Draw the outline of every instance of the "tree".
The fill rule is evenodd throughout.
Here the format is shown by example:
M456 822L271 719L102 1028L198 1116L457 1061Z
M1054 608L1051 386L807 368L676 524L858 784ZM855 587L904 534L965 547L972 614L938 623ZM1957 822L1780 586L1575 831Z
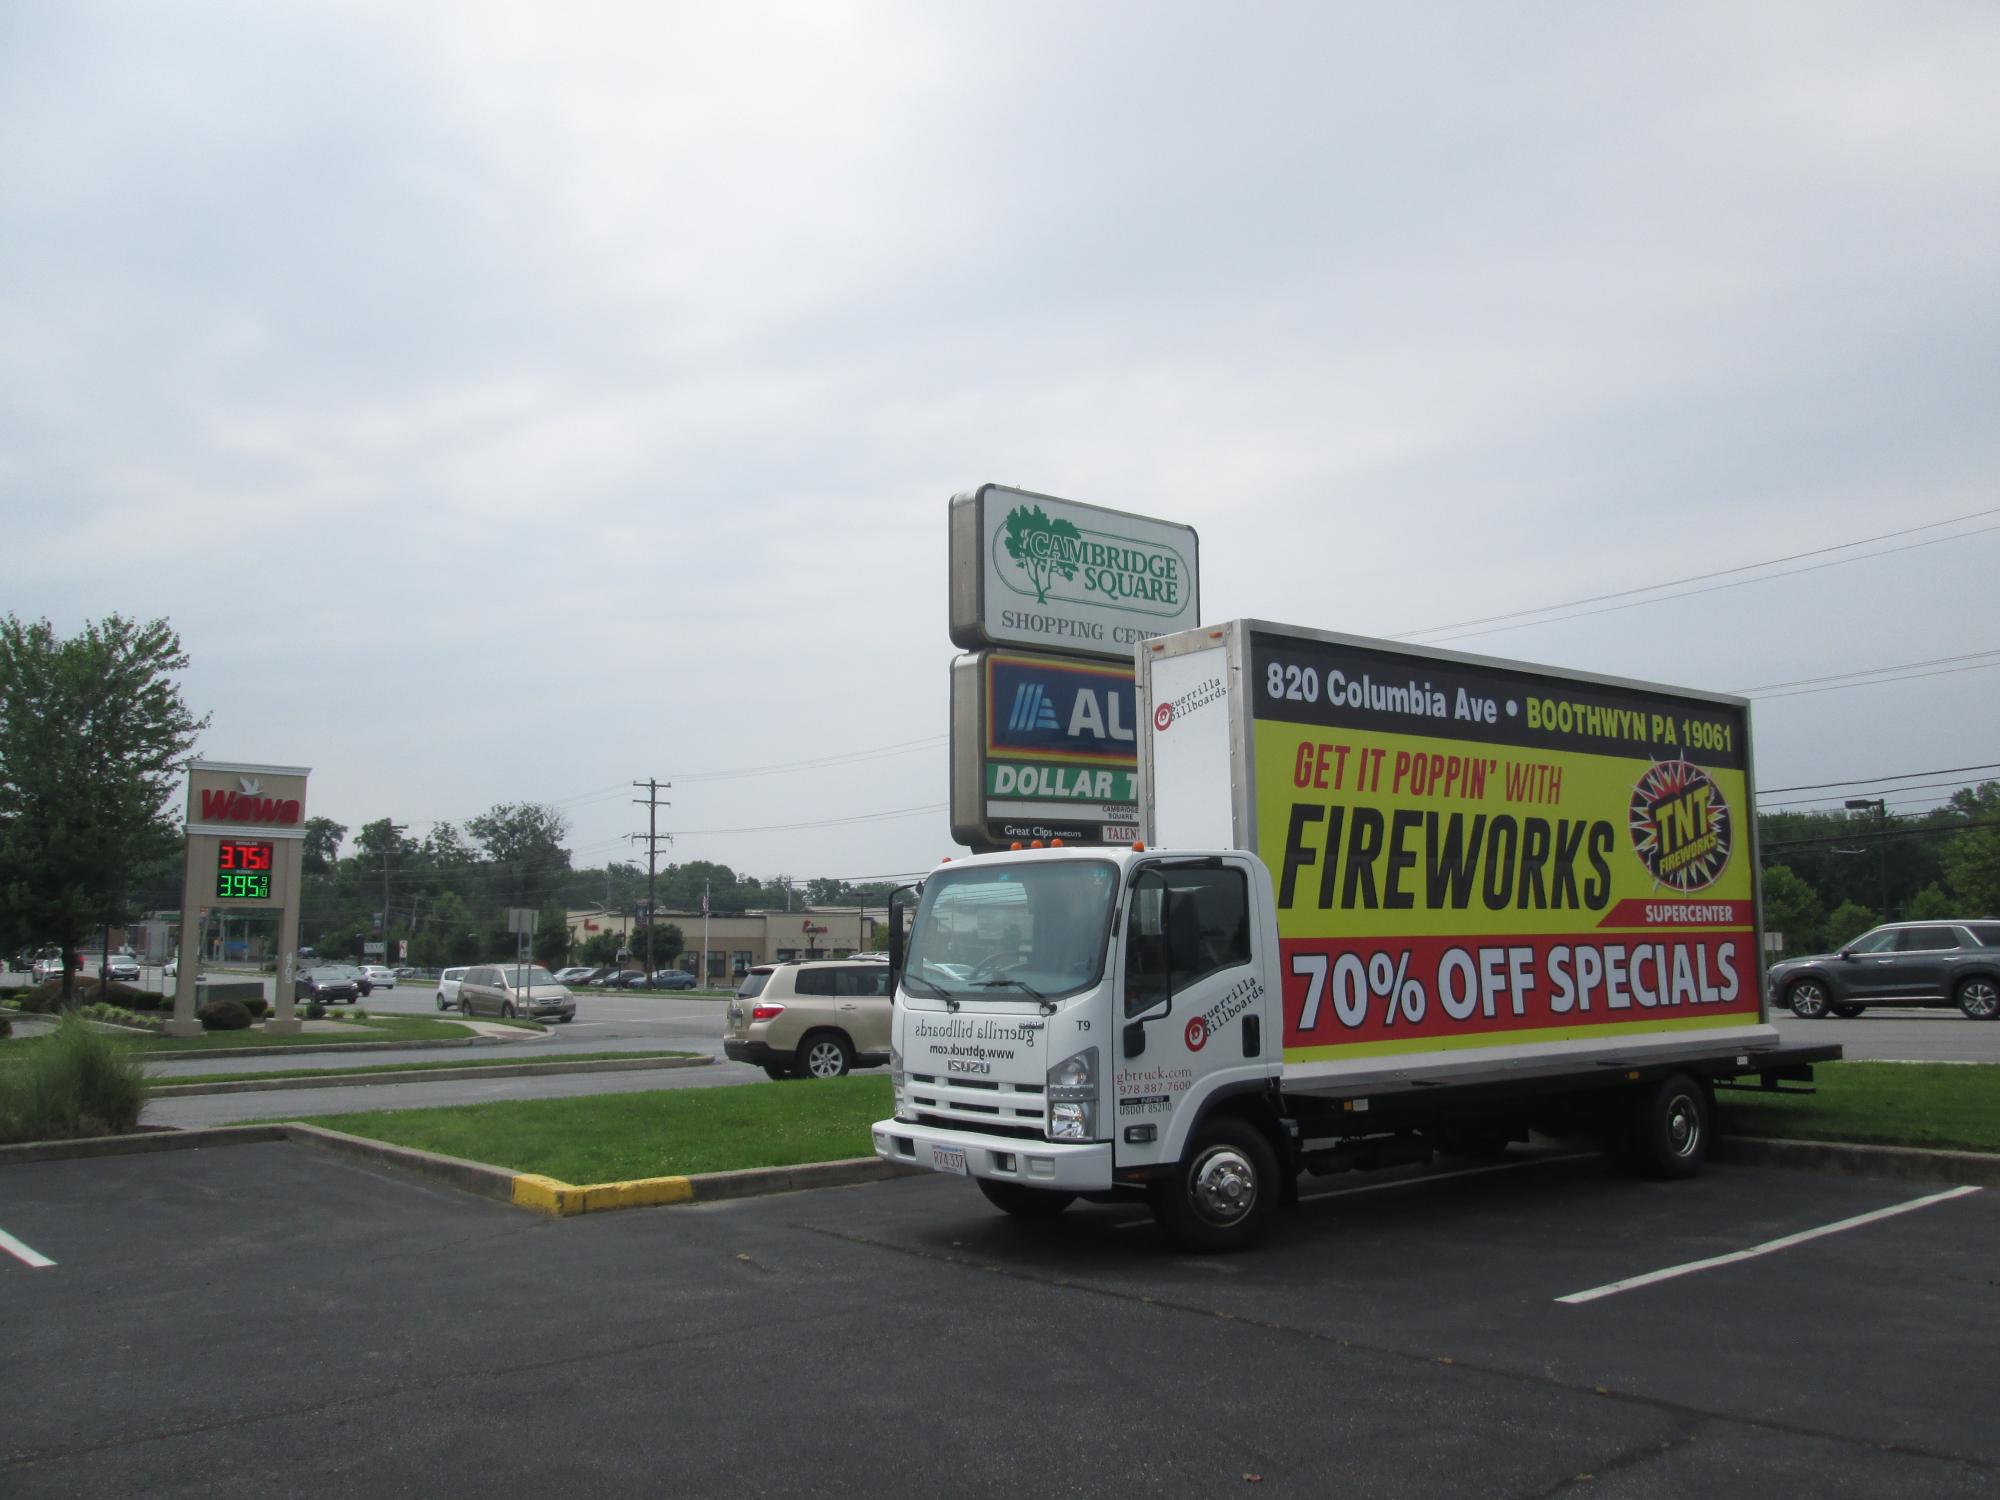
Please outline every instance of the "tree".
M489 813L467 820L466 830L481 846L487 858L496 868L491 890L498 905L508 907L537 907L557 890L561 877L569 871L570 855L561 842L566 833L566 820L554 808L527 803L495 806Z
M568 954L571 944L566 912L558 902L544 903L539 912L536 930L530 947L536 961L551 969L561 967Z
M1825 941L1829 950L1838 950L1877 923L1876 913L1852 901L1843 902L1827 917L1825 928Z
M1762 886L1766 928L1782 935L1787 952L1810 952L1817 941L1822 917L1822 906L1818 894L1788 866L1779 863L1763 871Z
M1951 836L1942 852L1946 880L1963 911L1957 914L1982 916L2000 913L2000 827L1965 828Z
M426 914L423 925L413 940L413 952L418 963L427 967L441 967L477 961L480 955L480 941L472 914L464 900L451 890L439 894Z
M657 923L652 926L652 962L656 968L670 967L684 950L685 940L681 929L674 923ZM647 952L647 930L641 926L633 931L630 941L631 952L639 962L644 963Z
M188 666L177 635L163 619L140 625L114 614L72 638L60 640L47 620L27 624L10 614L0 624L0 896L30 934L74 954L92 928L124 918L129 890L143 872L172 855L182 835L171 808L182 771L207 718L194 719L171 676ZM65 968L62 998L73 998L73 975Z
M1958 904L1934 881L1910 899L1903 908L1903 919L1911 921L1932 921L1949 920L1960 915Z
M580 961L596 966L614 964L625 943L622 935L615 931L605 930L595 934L585 940L578 951Z
M302 871L307 874L321 875L330 873L338 857L339 846L347 831L346 827L330 818L312 817L306 820L302 856Z

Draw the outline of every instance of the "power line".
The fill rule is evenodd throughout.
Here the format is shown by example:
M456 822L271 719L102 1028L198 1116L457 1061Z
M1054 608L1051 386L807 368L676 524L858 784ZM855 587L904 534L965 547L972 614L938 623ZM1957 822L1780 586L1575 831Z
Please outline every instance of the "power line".
M1879 794L1885 796L1915 791L1942 788L1957 789L1979 784L1973 781L1958 780L1924 783L1879 789ZM1776 803L1760 803L1760 810L1772 807L1807 806L1831 802L1833 797L1819 797Z
M1463 639L1541 624L1565 622L1671 600L1678 600L1784 577L1790 577L1856 562L1959 540L2000 530L2000 523L1901 546L1764 574L1760 577L1739 579L1673 593L1660 593L1656 591L1678 587L1682 583L1774 566L1786 561L1864 544L1855 542L1746 565L1716 573L1693 575L1686 579L1632 588L1592 597L1408 632L1393 638L1408 639L1423 635L1437 636L1439 640ZM1628 602L1605 605L1597 609L1579 609L1580 605L1621 598ZM1942 521L1883 535L1894 536L1955 522ZM1960 521L1997 512L1985 511L1954 519ZM1655 592L1656 598L1633 599L1628 596ZM1547 614L1550 618L1538 620L1524 617ZM1461 629L1482 624L1484 629ZM1566 610L1576 610L1567 614L1557 613ZM1491 623L1511 620L1516 623ZM1438 632L1456 632L1447 636Z
M1767 691L1840 681L1844 679L1870 677L1880 674L1925 668L1975 660L1979 658L2000 655L2000 647L1934 659L1831 674L1824 676L1728 689L1741 697Z
M1826 790L1839 787L1857 786L1887 781L1902 781L1914 776L1947 776L1989 770L2000 769L2000 762L1987 764L1913 771L1876 776L1853 778L1842 781L1760 789L1759 797L1781 793L1799 791Z
M1798 696L1806 696L1864 686L1869 686L1984 670L2000 667L2000 661L1919 672L1911 672L1861 681L1836 684L1832 686L1803 688L1787 692L1766 693L1755 695L1758 701L1766 702Z
M1853 841L1857 836L1876 839L1945 836L1967 830L2000 825L2000 816L1941 825L1868 827L1853 829L1837 834L1808 838L1766 842L1760 846L1760 852L1766 856L1776 850L1800 848Z
M700 834L787 834L801 828L837 828L858 822L873 822L878 818L915 818L927 812L944 812L948 804L933 802L923 808L893 808L888 812L858 812L849 818L821 818L816 822L774 822L753 828L683 828L681 838L695 838Z
M784 773L790 771L863 763L869 760L885 758L923 748L932 748L946 743L948 736L931 736L925 738L780 764L731 770L694 773L677 773L677 781L690 782L743 778Z

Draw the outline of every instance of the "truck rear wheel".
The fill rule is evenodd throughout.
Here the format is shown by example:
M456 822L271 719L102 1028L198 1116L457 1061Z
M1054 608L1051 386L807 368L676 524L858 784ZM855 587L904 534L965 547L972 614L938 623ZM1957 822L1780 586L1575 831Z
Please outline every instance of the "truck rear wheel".
M1076 1194L977 1177L978 1188L993 1206L1014 1217L1026 1220L1046 1220L1057 1216L1074 1201Z
M1154 1216L1171 1239L1183 1249L1196 1253L1223 1253L1249 1248L1265 1235L1277 1204L1280 1189L1276 1157L1265 1137L1248 1122L1232 1116L1220 1116L1203 1124L1172 1174L1153 1183L1151 1193Z
M1629 1099L1622 1164L1648 1177L1676 1180L1692 1177L1707 1157L1712 1134L1712 1109L1706 1089L1694 1076L1682 1073L1634 1090Z

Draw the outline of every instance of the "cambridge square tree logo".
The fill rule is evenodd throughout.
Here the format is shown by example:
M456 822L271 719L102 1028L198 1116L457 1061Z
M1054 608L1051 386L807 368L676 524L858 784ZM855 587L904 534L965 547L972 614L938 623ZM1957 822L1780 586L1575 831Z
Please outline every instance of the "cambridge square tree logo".
M1047 589L1059 573L1065 580L1074 580L1077 571L1076 548L1082 539L1079 530L1067 520L1052 519L1039 507L1015 507L1009 514L1006 523L1006 551L1020 566L1035 590L1038 604L1047 605Z

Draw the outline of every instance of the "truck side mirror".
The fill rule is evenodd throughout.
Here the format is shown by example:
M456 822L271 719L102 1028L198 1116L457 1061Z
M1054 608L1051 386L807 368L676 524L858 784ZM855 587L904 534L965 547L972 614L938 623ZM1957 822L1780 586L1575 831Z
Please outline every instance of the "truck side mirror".
M906 959L906 930L910 924L915 905L921 893L921 885L898 887L891 893L888 906L888 947L890 975L890 994L894 993L900 982Z
M1127 1019L1126 1055L1137 1055L1143 1047L1143 1024L1164 1017L1172 1011L1172 982L1170 930L1174 916L1172 892L1162 871L1144 869L1133 880L1129 894L1129 914L1125 925L1124 1008ZM1140 1046L1132 1046L1136 1031Z

